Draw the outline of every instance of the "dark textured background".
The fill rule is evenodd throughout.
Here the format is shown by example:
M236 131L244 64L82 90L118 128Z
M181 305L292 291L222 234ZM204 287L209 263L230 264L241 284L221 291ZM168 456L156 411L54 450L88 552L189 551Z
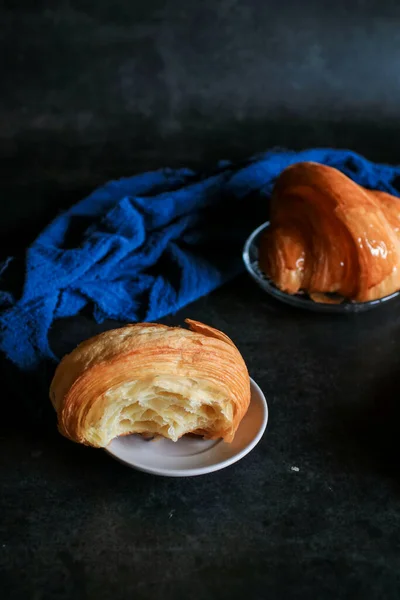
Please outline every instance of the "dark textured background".
M178 480L151 477L125 468L100 452L75 445L58 436L46 391L55 366L45 365L29 377L1 362L0 466L0 591L5 600L211 599L398 600L400 596L400 527L398 370L400 350L400 303L396 300L373 313L339 319L295 311L266 299L245 275L165 321L182 324L185 315L205 321L231 334L243 353L251 373L268 397L271 424L259 445L246 459L220 473L198 478ZM316 145L352 148L373 159L395 163L400 161L400 4L396 1L203 0L131 1L11 0L0 3L0 50L1 250L8 253L23 247L51 217L107 179L162 166L188 164L202 169L221 158L240 158L272 146L299 148ZM116 324L95 325L87 314L57 325L52 332L52 344L59 357L94 332Z
M396 161L400 160L398 111L400 92L400 4L396 1L357 0L333 2L329 0L206 0L191 3L186 0L107 1L73 0L7 0L0 12L0 51L1 61L0 134L1 164L4 171L2 194L5 207L0 225L3 242L15 240L15 228L29 236L53 214L106 179L165 165L204 165L225 157L242 157L275 145L296 148L320 145L353 148L377 160ZM22 205L24 213L16 217Z

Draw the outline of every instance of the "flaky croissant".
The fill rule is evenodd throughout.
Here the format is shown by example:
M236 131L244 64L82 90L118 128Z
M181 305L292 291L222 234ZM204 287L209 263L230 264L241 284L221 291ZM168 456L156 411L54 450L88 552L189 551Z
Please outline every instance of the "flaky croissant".
M270 227L261 240L259 254L259 266L281 290L290 294L306 290L315 301L327 301L325 294L335 293L344 298L356 301L368 301L386 296L400 289L400 199L383 192L369 191L354 182L336 169L315 163L303 162L287 168L277 180L271 199Z
M97 447L106 447L114 437L136 433L163 436L175 441L185 434L192 433L212 439L221 438L230 443L250 403L250 380L243 358L231 340L223 333L199 322L187 320L190 330L149 323L130 325L103 333L82 343L71 353L63 358L56 370L50 389L50 398L57 412L59 431L70 440Z

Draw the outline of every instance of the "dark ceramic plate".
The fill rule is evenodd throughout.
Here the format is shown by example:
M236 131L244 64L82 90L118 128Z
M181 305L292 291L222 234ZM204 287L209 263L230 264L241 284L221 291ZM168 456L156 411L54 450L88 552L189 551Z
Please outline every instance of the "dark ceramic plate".
M340 314L361 312L366 311L379 306L388 301L400 295L400 291L379 299L366 302L358 302L344 301L340 304L320 303L316 303L305 293L290 295L278 289L266 275L261 270L258 263L258 250L262 233L269 228L269 222L265 222L252 233L245 244L243 252L243 260L247 270L252 277L264 291L279 300L288 304L316 312L335 313Z

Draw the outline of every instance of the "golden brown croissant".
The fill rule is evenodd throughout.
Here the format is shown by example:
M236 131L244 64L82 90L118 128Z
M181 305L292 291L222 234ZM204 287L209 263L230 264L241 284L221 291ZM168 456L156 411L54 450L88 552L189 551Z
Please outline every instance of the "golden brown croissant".
M263 237L260 245L259 258L260 267L282 291L293 294L301 290L308 292L315 301L327 301L326 293L336 293L345 298L357 301L367 301L383 297L400 289L400 199L383 192L369 191L354 182L336 169L315 163L303 162L287 168L277 180L271 199L270 227Z
M222 332L195 321L187 320L190 330L149 323L130 325L103 333L82 343L70 354L64 357L58 366L50 388L50 398L57 412L59 431L70 440L97 447L106 447L114 437L136 433L160 435L175 441L185 434L192 433L209 438L221 438L230 443L250 403L250 381L246 366L239 352L231 340Z

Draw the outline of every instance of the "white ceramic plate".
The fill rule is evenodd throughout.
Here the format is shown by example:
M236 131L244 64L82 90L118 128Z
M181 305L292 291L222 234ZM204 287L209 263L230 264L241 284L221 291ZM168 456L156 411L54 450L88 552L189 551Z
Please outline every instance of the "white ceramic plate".
M245 456L254 448L261 438L267 425L268 417L268 407L264 394L256 383L251 378L251 400L249 408L237 431L233 442L229 444L219 440L205 440L192 436L185 436L176 442L160 438L148 441L137 435L124 436L114 439L108 446L106 450L112 457L131 467L151 474L174 477L183 477L201 475L222 469L238 461Z

